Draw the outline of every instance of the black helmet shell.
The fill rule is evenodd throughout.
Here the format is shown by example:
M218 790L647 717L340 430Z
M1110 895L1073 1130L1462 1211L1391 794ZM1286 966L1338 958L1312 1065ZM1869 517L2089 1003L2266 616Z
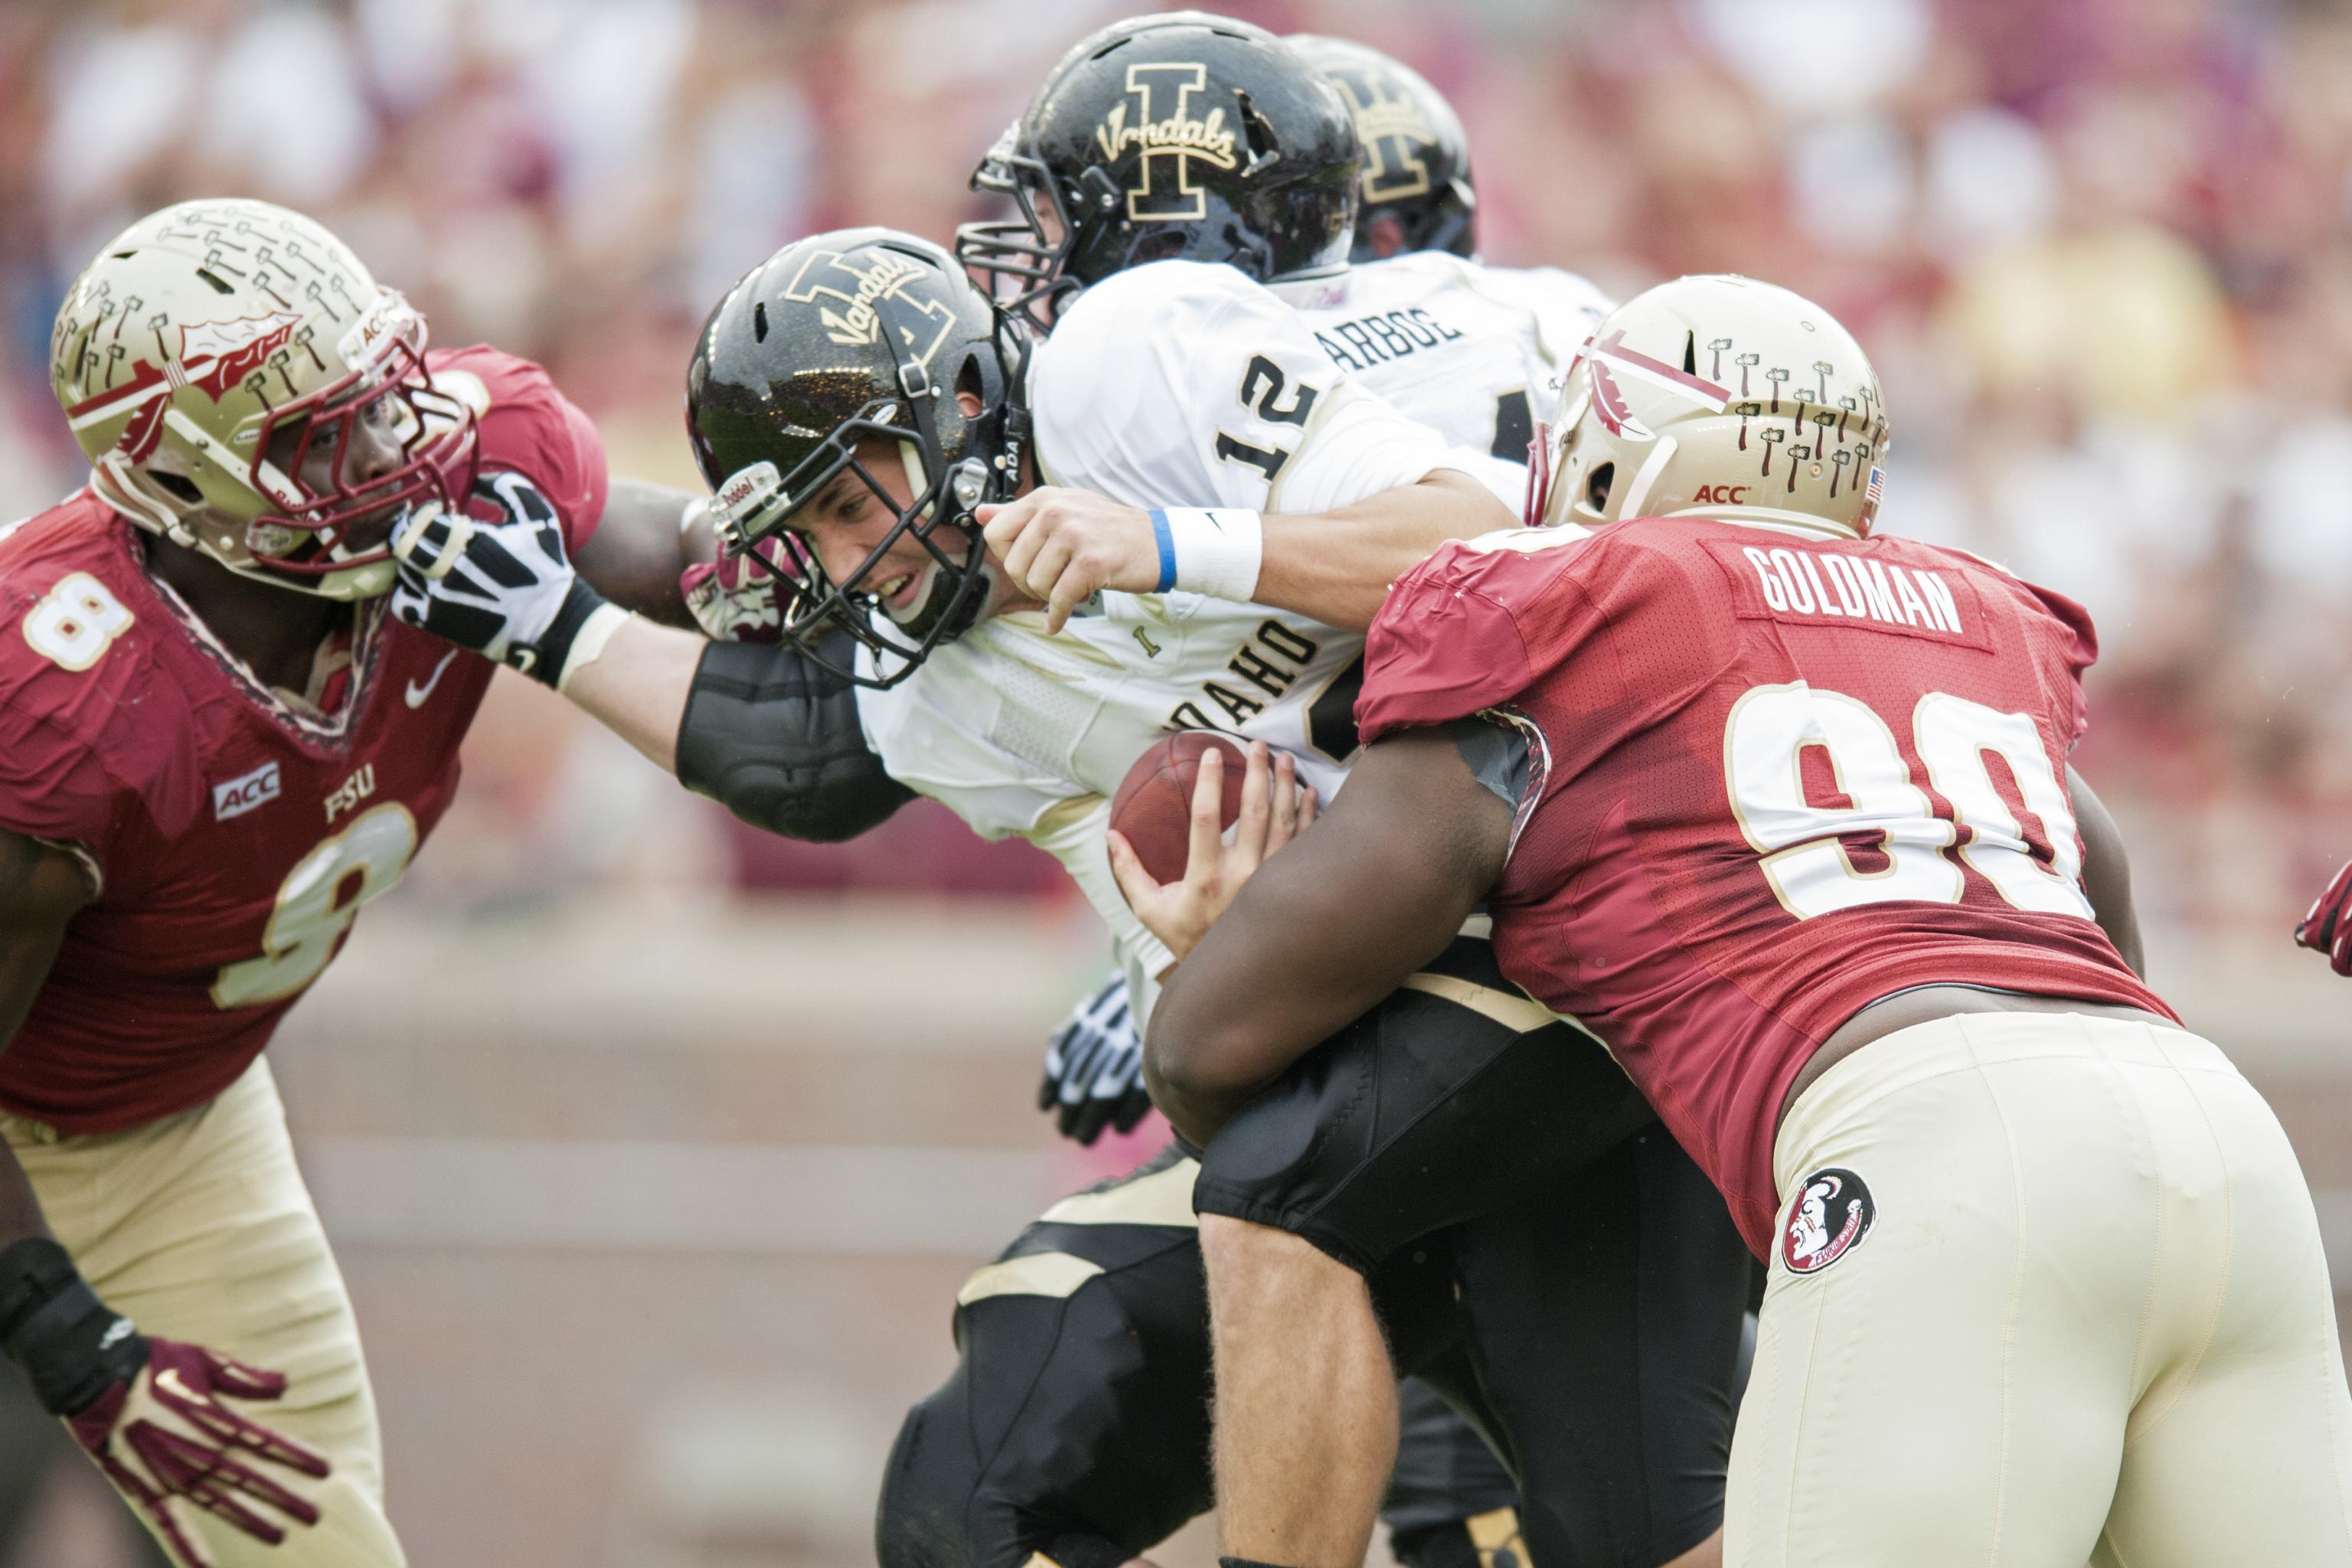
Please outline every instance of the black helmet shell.
M1349 39L1297 34L1286 40L1338 88L1354 120L1363 153L1352 260L1368 261L1407 251L1443 250L1470 258L1475 252L1475 198L1466 135L1452 105L1419 72L1375 48Z
M967 629L985 600L987 563L973 510L1007 494L1020 473L1027 421L1017 398L1025 345L946 250L891 229L860 228L817 235L784 247L740 279L708 317L688 368L686 404L689 443L713 498L713 519L724 548L791 579L782 631L816 662L859 684L887 686L908 677L937 643ZM845 476L864 485L894 516L893 527L836 581L804 540L785 531L810 501ZM883 563L908 538L927 552L930 586L909 611L886 612L875 589ZM861 443L894 443L914 492L902 500L896 478L877 473L861 456ZM870 668L843 667L823 650L839 647L838 629L874 656ZM977 400L971 412L961 405L960 392Z
M1354 124L1337 90L1281 39L1255 26L1202 12L1171 12L1120 21L1082 40L1052 68L1025 112L975 172L973 188L1013 195L1023 203L1024 222L969 225L958 236L958 253L977 273L1012 276L1031 296L1082 286L1145 262L1176 258L1230 263L1261 282L1330 270L1345 264L1352 241L1360 153ZM1045 211L1054 216L1057 239L1037 217Z
M738 472L758 462L772 462L780 476L790 476L839 426L880 404L898 407L903 428L913 429L912 411L899 366L909 363L946 394L931 398L943 458L951 463L964 456L971 432L952 395L959 384L998 380L997 322L990 307L943 248L910 235L871 226L822 234L785 246L743 277L708 316L689 365L687 392L688 436L704 480L716 491Z

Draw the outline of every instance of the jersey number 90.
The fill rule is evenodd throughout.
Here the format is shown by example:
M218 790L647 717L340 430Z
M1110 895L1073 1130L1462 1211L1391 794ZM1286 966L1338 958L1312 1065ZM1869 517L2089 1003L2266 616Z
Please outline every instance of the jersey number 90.
M1726 725L1726 784L1735 815L1780 902L1800 920L1886 901L1960 902L1966 887L1962 865L1979 873L2011 906L2030 912L2094 918L2081 886L2082 851L2073 808L2033 720L1941 692L1920 698L1912 715L1914 753L1924 763L1928 784L1950 805L1951 818L1941 816L1916 781L1891 727L1873 709L1849 696L1797 683L1753 688L1735 703ZM1818 806L1807 799L1802 774L1802 752L1819 746L1849 806ZM2042 839L2034 843L1994 783L1986 755L2002 762L2026 810L2041 823ZM1844 839L1875 837L1886 864L1868 872L1855 867ZM1969 830L1956 862L1943 853Z
M263 936L264 954L223 967L210 993L217 1007L225 1009L266 1005L295 995L310 985L333 958L362 905L393 888L402 877L418 842L415 821L405 806L395 803L376 806L353 820L344 831L320 843L299 862L283 883Z

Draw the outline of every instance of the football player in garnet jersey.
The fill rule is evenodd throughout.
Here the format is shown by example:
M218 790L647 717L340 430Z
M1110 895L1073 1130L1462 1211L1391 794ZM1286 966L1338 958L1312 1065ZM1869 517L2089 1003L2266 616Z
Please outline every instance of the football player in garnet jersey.
M89 487L0 534L0 1346L180 1563L390 1568L404 1559L384 1511L376 1416L348 1299L299 1173L262 1049L287 1010L333 958L362 906L396 883L457 787L459 743L494 672L489 663L424 637L385 614L394 523L415 516L512 520L563 536L610 595L676 620L688 497L608 479L597 434L538 367L486 347L426 351L423 320L315 222L259 202L211 199L165 208L110 241L69 289L53 335L52 384L93 468ZM563 650L546 643L514 653L544 679L561 674Z
M1886 431L1875 378L1855 342L1816 305L1747 279L1687 278L1637 297L1601 323L1556 447L1549 527L1447 546L1402 581L1371 630L1360 719L1371 743L1344 795L1313 832L1265 865L1173 973L1150 1028L1147 1068L1181 1130L1203 1140L1252 1088L1388 990L1483 900L1504 968L1540 1001L1596 1028L1715 1180L1770 1272L1754 1372L1734 1448L1724 1548L1728 1563L1828 1565L2352 1563L2352 1412L2312 1199L2276 1119L2225 1058L2143 984L2121 840L2066 758L2086 719L2081 680L2096 644L2084 610L1965 553L1872 534ZM1201 892L1191 876L1172 890L1138 888L1155 912Z

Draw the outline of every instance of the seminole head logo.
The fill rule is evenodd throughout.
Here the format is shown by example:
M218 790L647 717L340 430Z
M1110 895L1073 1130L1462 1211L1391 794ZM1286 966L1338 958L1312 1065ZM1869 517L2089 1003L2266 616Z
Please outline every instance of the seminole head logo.
M1361 199L1368 205L1426 195L1432 187L1430 174L1421 152L1438 142L1438 134L1421 103L1384 73L1370 69L1347 68L1331 73L1349 110L1365 158L1360 175Z
M1825 1168L1810 1174L1801 1185L1799 1196L1784 1223L1781 1246L1783 1265L1793 1274L1816 1274L1837 1261L1864 1239L1874 1223L1875 1205L1869 1189L1858 1173L1843 1168Z
M835 251L818 251L807 258L780 297L789 302L816 305L828 339L838 345L866 346L879 342L886 326L880 302L892 300L900 308L893 312L907 358L925 367L955 325L954 314L945 304L908 287L925 278L928 269L915 259L881 248L853 256Z
M1191 183L1194 159L1223 172L1237 168L1236 134L1225 127L1223 108L1212 109L1204 119L1193 115L1193 98L1207 89L1207 68L1200 63L1137 63L1126 72L1127 97L1113 107L1095 131L1096 144L1106 163L1116 163L1131 152L1139 153L1140 181L1127 192L1127 216L1136 221L1193 221L1207 217L1206 195Z

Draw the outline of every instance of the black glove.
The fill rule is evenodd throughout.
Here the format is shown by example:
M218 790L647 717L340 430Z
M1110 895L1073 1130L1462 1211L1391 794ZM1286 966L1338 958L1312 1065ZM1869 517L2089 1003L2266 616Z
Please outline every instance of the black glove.
M1125 974L1117 974L1078 1006L1050 1039L1037 1104L1040 1110L1058 1110L1057 1124L1060 1133L1087 1147L1096 1142L1107 1124L1123 1134L1132 1129L1152 1107L1142 1079L1142 1043L1131 1013Z
M389 603L395 618L509 666L551 687L558 685L578 636L606 602L577 576L568 558L562 525L552 505L520 474L486 474L476 485L475 499L490 500L505 516L494 523L430 505L420 508L394 531L398 580Z

